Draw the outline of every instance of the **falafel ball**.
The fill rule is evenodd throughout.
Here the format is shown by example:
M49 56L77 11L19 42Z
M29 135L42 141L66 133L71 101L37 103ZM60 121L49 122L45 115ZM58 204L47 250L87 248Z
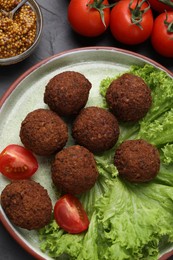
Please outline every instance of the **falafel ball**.
M150 108L152 103L151 91L142 78L135 75L128 73L126 73L121 76L113 81L110 85L106 93L106 100L110 109L117 118L119 121L128 122L136 122L141 119L146 115Z
M44 95L44 101L49 107L49 108L57 113L61 116L72 116L78 114L81 109L86 105L91 87L92 86L88 79L82 74L78 72L71 71L67 71L59 74L53 77L49 82L46 87Z
M95 160L93 154L89 150L84 147L78 145L74 145L69 147L63 149L63 150L56 154L54 162L53 161L51 169L52 175L52 180L55 185L60 191L64 193L68 193L76 195L76 194L80 194L89 190L93 187L98 177L98 173Z
M46 189L38 183L32 180L22 180L14 181L7 185L3 190L1 194L1 204L6 214L11 221L11 222L20 227L26 229L30 230L42 228L50 222L52 211L52 203L50 198Z
M38 155L43 156L47 156L61 150L65 145L68 139L68 128L65 122L55 113L54 112L47 109L36 109L28 114L22 122L21 124L20 135L21 141L25 147L33 152Z
M118 148L115 153L114 161L115 165L117 168L120 176L129 181L138 183L143 182L147 182L155 178L159 171L160 167L160 156L158 151L156 147L142 139L137 139L139 140L127 140L122 143Z
M117 120L114 115L110 112L102 108L91 106L93 107L88 107L83 109L74 121L72 129L72 135L75 140L78 144L83 146L90 150L92 152L102 152L108 150L114 146L118 139L119 135L119 126Z

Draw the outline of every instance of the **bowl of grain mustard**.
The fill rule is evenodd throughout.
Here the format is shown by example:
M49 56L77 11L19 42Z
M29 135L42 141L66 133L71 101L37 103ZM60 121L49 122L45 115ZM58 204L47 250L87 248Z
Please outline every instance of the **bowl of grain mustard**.
M43 19L41 11L39 6L35 0L29 0L21 7L17 10L13 18L8 17L8 15L4 12L2 10L9 12L17 6L21 0L0 0L0 66L4 65L8 65L17 63L23 60L29 56L34 50L38 44L40 39L43 25Z

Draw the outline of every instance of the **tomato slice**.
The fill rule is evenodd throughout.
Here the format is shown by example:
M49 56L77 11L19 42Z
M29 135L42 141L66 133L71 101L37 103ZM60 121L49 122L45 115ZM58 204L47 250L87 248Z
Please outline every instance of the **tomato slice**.
M69 233L74 234L80 233L88 229L89 224L89 220L87 215L81 203L77 198L72 195L68 194L66 194L57 201L54 208L54 216L57 223L60 227Z
M20 145L12 144L6 147L0 154L0 171L3 175L12 180L26 179L30 177L37 171L38 167L38 163L36 159L32 153L30 151Z

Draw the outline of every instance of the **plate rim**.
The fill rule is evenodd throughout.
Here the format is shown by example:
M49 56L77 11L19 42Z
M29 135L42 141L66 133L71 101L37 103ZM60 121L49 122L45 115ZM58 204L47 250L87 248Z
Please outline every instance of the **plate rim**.
M89 47L82 47L66 50L53 55L46 58L32 66L19 76L9 87L5 92L0 99L0 111L1 113L1 108L10 95L20 83L21 81L31 74L31 73L39 68L44 65L58 58L68 54L81 52L86 51L94 51L98 50L109 51L113 51L118 52L124 54L133 56L147 62L164 71L170 76L173 77L173 72L172 72L164 66L148 57L138 53L124 49L120 48L104 46L91 46ZM5 217L2 212L2 208L0 204L0 218L1 222L5 228L8 232L13 238L24 250L37 259L41 260L45 260L47 258L43 257L30 247L27 244L24 239L17 235L16 234L13 227L7 221ZM169 257L173 255L173 251L171 248L171 250L160 257L159 260L165 260Z

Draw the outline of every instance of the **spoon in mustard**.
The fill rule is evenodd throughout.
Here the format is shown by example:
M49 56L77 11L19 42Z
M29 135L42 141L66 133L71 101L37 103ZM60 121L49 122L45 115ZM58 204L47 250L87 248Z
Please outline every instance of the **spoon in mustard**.
M13 19L13 17L17 10L29 0L22 0L14 9L8 12L4 10L0 10L3 14L5 14L8 18Z

